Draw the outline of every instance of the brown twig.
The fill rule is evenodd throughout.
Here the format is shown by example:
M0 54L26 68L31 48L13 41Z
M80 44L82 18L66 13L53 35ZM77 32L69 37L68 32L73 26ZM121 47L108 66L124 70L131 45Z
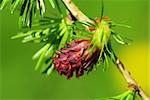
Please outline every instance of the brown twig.
M139 96L144 100L149 100L149 98L148 97L140 86L132 77L130 73L125 67L121 61L120 62L119 58L117 58L115 63L117 66L117 67L127 82L128 83L128 87L132 89L133 89L138 92Z
M70 0L62 0L64 4L65 4L68 9L77 20L81 22L87 22L92 23L94 22L90 20L86 15L82 13L74 3Z
M128 87L131 89L133 89L138 92L138 95L144 100L150 100L149 98L145 93L138 83L133 79L130 73L125 67L121 61L120 62L119 58L116 58L115 64L116 64L118 69L121 73L127 82L128 83ZM94 23L93 21L89 19L86 15L82 13L74 3L70 0L62 0L64 4L65 4L68 9L72 14L78 21L85 22Z

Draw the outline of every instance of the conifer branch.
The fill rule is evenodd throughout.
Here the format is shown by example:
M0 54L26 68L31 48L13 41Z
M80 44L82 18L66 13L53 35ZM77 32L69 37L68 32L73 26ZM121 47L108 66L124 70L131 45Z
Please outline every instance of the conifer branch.
M127 81L129 89L132 89L138 92L138 95L144 100L149 100L149 98L140 86L131 75L129 71L128 71L120 60L120 59L116 57L116 58L114 62L117 66L118 69L125 79ZM85 14L81 12L75 4L70 0L62 0L62 1L68 9L77 20L81 22L85 22L94 23L93 21L88 18Z
M131 75L131 73L127 70L123 64L119 59L120 58L117 58L115 64L116 64L118 69L125 79L127 81L128 85L128 86L130 89L134 89L136 92L137 90L137 92L142 99L145 100L149 100L149 99L143 90L140 86Z
M90 20L86 15L82 13L74 3L70 0L62 0L64 4L65 4L68 9L77 20L81 22L87 22L92 23L94 22Z

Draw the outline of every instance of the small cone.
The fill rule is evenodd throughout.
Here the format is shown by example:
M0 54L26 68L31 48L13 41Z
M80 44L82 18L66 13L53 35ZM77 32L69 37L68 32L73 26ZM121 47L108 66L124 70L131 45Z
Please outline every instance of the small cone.
M56 69L60 75L65 75L69 80L73 75L73 73L76 73L76 77L78 77L78 78L84 74L84 71L88 71L92 69L94 64L97 62L100 52L100 49L95 48L91 54L89 48L93 48L92 47L90 43L90 40L75 40L73 41L69 44L67 44L66 48L61 49L61 50L56 53L57 55L54 59L53 57L54 64Z

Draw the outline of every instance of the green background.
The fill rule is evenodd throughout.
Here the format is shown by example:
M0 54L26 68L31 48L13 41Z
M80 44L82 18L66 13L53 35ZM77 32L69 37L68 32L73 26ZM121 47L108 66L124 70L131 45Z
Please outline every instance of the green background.
M86 74L78 80L74 77L70 80L68 80L64 77L60 76L57 72L54 71L51 76L46 76L38 72L34 71L34 67L36 62L31 60L32 55L39 49L42 45L30 43L24 44L21 43L21 39L15 40L11 40L10 37L14 35L18 32L18 21L19 11L15 12L14 14L10 14L10 7L5 7L7 8L0 12L0 100L92 100L98 97L108 97L116 95L125 91L127 86L126 82L115 66L111 62L108 69L104 72L101 67L87 75ZM121 23L130 25L134 28L130 29L118 27L114 29L117 31L123 36L133 40L133 42L128 46L120 45L114 42L113 41L113 46L116 53L126 66L131 71L132 75L148 94L150 90L148 86L148 54L148 42L149 38L148 29L148 17L149 19L148 11L149 7L148 4L148 0L104 0L105 7L104 10L104 15L108 16L117 23ZM73 0L84 13L90 17L93 18L100 16L101 4L100 0ZM55 11L51 9L52 10L47 10L47 13L55 13Z

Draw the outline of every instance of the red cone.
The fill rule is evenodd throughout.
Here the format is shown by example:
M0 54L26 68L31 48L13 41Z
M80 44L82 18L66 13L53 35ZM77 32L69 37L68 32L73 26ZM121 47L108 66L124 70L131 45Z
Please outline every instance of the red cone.
M53 57L54 64L56 69L60 75L65 75L68 79L72 77L74 72L76 72L76 77L78 77L78 78L84 74L84 71L88 71L92 69L94 64L95 64L98 59L100 51L100 49L96 49L96 47L91 54L90 51L89 47L90 48L92 48L91 43L90 45L90 40L75 40L73 41L69 44L67 44L67 47L62 49L56 53L57 55L54 59Z

